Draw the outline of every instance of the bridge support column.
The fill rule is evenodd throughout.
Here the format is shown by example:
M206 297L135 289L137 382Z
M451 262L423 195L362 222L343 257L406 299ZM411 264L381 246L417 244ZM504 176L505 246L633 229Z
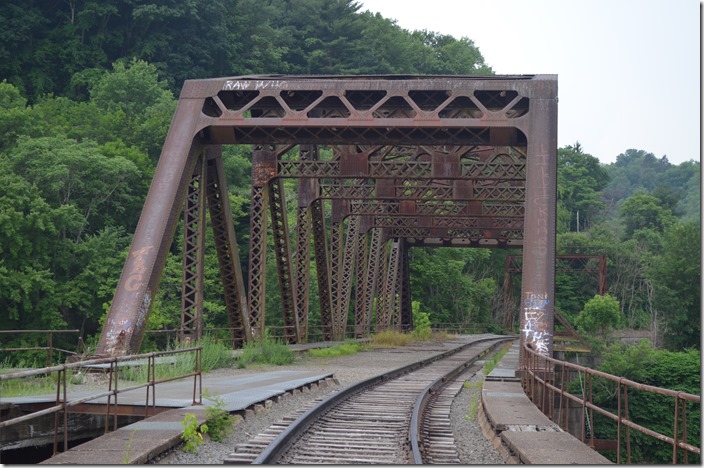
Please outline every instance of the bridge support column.
M526 163L526 190L523 251L523 268L520 323L521 343L530 345L541 354L552 357L553 344L556 232L557 132L557 84L553 81L545 81L540 91L531 101L530 137L528 139Z
M155 172L133 239L96 351L96 355L121 355L139 351L147 319L179 218L188 185L198 156L203 149L195 138L203 98L180 99Z

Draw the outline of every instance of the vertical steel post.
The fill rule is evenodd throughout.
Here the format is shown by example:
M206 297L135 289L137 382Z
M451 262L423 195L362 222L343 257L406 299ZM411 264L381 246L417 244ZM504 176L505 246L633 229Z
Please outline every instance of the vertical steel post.
M179 341L184 342L197 341L201 339L203 318L204 278L205 222L205 204L206 200L205 189L205 154L201 153L196 164L188 189L185 205L183 212L184 224L182 262L181 323L179 335Z
M331 268L328 257L328 245L325 226L324 207L322 200L318 199L311 204L311 215L318 287L321 328L323 340L328 341L332 339L332 317L331 280L330 276Z
M339 296L338 303L339 310L337 313L337 320L336 324L337 330L337 340L344 340L346 336L346 330L349 313L349 308L351 295L352 279L354 274L355 266L356 252L358 243L357 234L359 229L360 217L356 215L351 215L348 220L347 234L345 240L345 246L340 269L340 283L338 291Z
M284 326L284 340L289 343L297 343L299 334L297 327L299 320L296 304L295 286L292 271L289 243L289 237L283 181L280 177L270 181L268 185L270 197L270 207L274 245L274 250L277 264Z
M340 332L338 328L340 310L341 310L339 302L341 297L340 293L341 283L341 275L342 253L343 244L342 240L343 234L343 220L333 220L331 225L330 248L330 281L331 303L331 337L334 341L340 339ZM336 200L333 200L333 213L339 212L336 209Z
M557 163L557 85L555 81L545 80L532 98L530 105L530 134L528 138L526 164L526 193L524 223L521 319L521 345L530 343L537 352L545 356L552 357L553 344L555 268L556 231Z
M400 281L399 279L400 297L400 318L402 331L407 332L413 330L413 325L412 302L410 286L409 248L405 240L406 239L401 239L401 244L400 259L401 265L399 269Z
M310 255L310 245L313 222L312 206L319 194L319 184L317 178L299 178L298 183L298 198L296 232L296 247L295 254L296 258L294 283L296 294L296 307L298 315L298 322L297 326L299 342L307 342L308 335L309 309ZM314 145L299 145L299 161L317 161L319 157L318 147Z
M266 184L276 172L276 155L274 148L258 146L254 150L252 156L252 182L250 220L249 278L248 283L250 326L254 338L263 336L265 324L266 259L268 191L266 189Z
M382 228L373 228L371 237L368 260L364 280L364 287L365 291L360 320L363 336L369 335L370 331L371 321L373 310L374 301L377 291L377 286L380 270L380 266L383 260L383 248L384 246L382 232Z
M368 274L367 268L368 242L368 222L367 217L361 217L360 224L357 234L356 259L355 295L354 338L361 338L367 335L368 331L365 326L366 322L365 305L367 301L366 296L367 291L366 284L366 278Z
M224 296L231 329L231 337L234 347L240 347L245 340L252 340L251 326L238 245L236 240L229 199L221 155L221 147L208 147L207 172L207 193L211 224L220 268L220 274L224 290Z
M296 295L296 308L298 321L296 325L299 343L307 343L308 329L309 297L310 265L310 246L311 230L312 226L310 208L298 206L297 210L296 233L295 266L294 272L295 272L294 280Z

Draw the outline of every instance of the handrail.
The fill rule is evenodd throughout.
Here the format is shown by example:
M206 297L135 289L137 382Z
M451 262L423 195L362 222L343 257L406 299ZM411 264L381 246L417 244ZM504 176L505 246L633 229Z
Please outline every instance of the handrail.
M687 453L701 454L700 448L686 442L687 419L685 401L701 404L701 396L680 391L672 390L641 383L589 368L543 355L525 345L523 349L522 380L523 387L529 397L546 415L554 420L555 404L548 401L548 392L553 397L558 394L560 399L557 423L564 429L569 428L568 411L562 412L564 403L568 400L583 405L583 415L589 410L590 418L593 422L593 411L617 423L617 463L621 463L621 441L622 425L626 430L626 447L627 463L631 463L630 442L630 428L658 440L667 443L673 447L673 463L677 463L678 449L684 449L684 462L687 463ZM628 418L628 389L648 392L674 398L674 425L672 437L657 432L634 422ZM617 384L618 407L616 414L593 403L592 398L592 377L598 377ZM585 376L586 384L581 396L570 393L566 388L571 382L565 375L571 372ZM582 418L582 442L587 442L583 416ZM558 387L554 380L559 371L562 377ZM590 433L590 440L593 447L594 435L593 429ZM679 435L679 427L682 427L682 436Z
M53 351L56 350L71 355L79 354L77 352L66 350L53 346L53 334L72 333L80 333L80 329L62 329L40 330L18 330L0 330L0 335L5 334L17 334L32 333L47 334L48 345L45 347L28 347L6 348L0 348L0 352L10 352L36 350L47 350L47 367L50 366L53 358ZM78 347L82 341L80 334L78 337L79 343Z
M74 406L104 397L108 398L106 409L105 432L109 432L111 407L117 407L117 395L142 388L146 388L145 418L149 416L150 389L153 412L156 406L155 388L157 384L193 377L194 381L192 404L197 405L202 403L202 346L181 349L125 356L118 356L99 358L36 369L4 374L0 375L0 382L8 381L14 379L57 373L56 386L56 397L54 406L25 415L0 422L0 429L49 414L55 414L54 428L54 455L58 454L58 421L59 413L63 411L63 439L64 451L68 450L68 409ZM67 370L109 363L109 387L106 391L68 401L67 388ZM186 353L195 352L194 371L184 374L160 379L156 378L157 357ZM147 382L120 389L117 388L118 376L118 364L147 359ZM117 410L113 416L114 421L113 428L117 430ZM200 387L196 386L200 380ZM114 396L114 403L110 402Z

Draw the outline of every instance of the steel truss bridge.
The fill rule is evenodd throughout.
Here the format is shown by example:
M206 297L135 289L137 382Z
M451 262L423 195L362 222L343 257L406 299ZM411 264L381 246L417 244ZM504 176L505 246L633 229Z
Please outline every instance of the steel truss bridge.
M557 129L557 78L553 75L474 76L271 76L265 75L186 81L97 347L98 356L136 353L144 335L146 322L181 214L184 222L181 338L199 339L202 329L206 213L213 231L227 311L235 344L253 340L264 331L267 233L272 230L286 341L306 342L311 281L317 281L324 339L343 339L347 324L354 282L354 323L356 336L368 335L376 304L376 329L412 326L408 257L408 248L437 246L523 249L520 318L521 340L548 357L553 351ZM248 277L243 277L223 169L221 145L253 145ZM295 236L289 236L284 179L297 180ZM315 262L315 279L310 269L311 254Z

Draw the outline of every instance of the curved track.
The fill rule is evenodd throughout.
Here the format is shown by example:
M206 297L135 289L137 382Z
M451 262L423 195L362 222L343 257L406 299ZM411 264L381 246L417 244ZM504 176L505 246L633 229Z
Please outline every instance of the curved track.
M450 461L452 457L445 458L450 437L437 424L438 412L443 413L449 397L443 396L442 387L448 384L478 359L510 338L496 337L480 339L434 357L361 382L327 398L294 421L276 437L252 463L257 464L332 464L396 464Z

